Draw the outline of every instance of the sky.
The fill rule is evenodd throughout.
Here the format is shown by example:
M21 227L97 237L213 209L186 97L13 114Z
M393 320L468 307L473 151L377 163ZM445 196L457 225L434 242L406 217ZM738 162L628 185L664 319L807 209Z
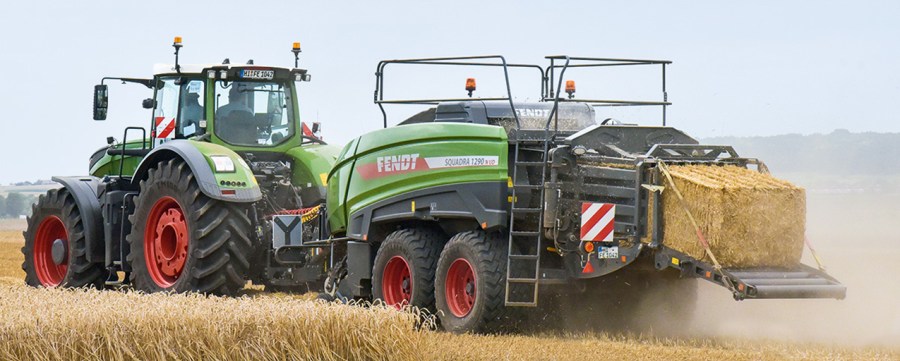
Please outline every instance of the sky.
M291 42L302 42L301 67L309 69L313 80L300 86L301 118L322 123L325 140L340 146L358 135L381 128L381 113L372 101L376 63L382 59L467 55L502 54L511 62L544 64L544 55L566 54L577 56L665 59L674 61L668 69L669 124L697 137L827 133L839 128L857 132L900 132L897 105L900 98L900 2L772 1L738 2L708 1L454 1L449 2L297 1L157 1L142 3L123 1L61 2L34 1L6 3L0 17L0 62L4 83L0 88L0 135L0 183L48 178L53 175L85 175L89 156L111 136L121 139L125 126L150 126L150 113L139 104L151 94L142 86L111 84L108 121L92 121L91 100L93 87L103 76L150 77L154 63L173 63L172 37L183 36L182 63L216 63L227 57L234 62L292 66ZM479 96L497 96L497 73L477 73L431 67L409 70L392 67L387 87L392 97L464 96L464 77L478 76ZM619 74L572 74L582 97L659 99L658 69L627 70ZM620 110L608 116L627 122L658 125L658 114L645 110ZM526 81L514 80L513 95L519 100L533 99L539 91ZM393 107L388 110L394 122L420 109Z

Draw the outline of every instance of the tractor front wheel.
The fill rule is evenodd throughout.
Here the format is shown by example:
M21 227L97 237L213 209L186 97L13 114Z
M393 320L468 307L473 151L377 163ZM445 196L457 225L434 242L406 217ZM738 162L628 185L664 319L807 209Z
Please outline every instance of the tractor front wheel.
M106 271L100 264L88 262L86 257L88 253L81 214L73 198L66 189L54 189L41 196L33 208L33 215L27 219L28 227L24 233L25 245L22 249L24 260L22 267L26 274L26 283L31 286L48 288L57 287L88 287L101 288L106 278Z
M243 288L248 270L252 244L249 238L251 227L246 207L240 204L224 202L209 198L200 191L196 180L187 164L179 160L167 160L159 163L157 167L149 171L147 179L141 182L141 191L135 202L135 213L131 216L132 230L127 239L130 244L130 252L127 259L132 264L131 281L136 289L147 292L167 291L180 292L197 292L221 295L233 295Z

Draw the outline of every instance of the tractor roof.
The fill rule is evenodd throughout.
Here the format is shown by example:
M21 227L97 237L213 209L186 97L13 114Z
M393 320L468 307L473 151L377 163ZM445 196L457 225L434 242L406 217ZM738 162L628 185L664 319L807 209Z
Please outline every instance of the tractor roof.
M272 66L252 64L232 64L210 63L205 64L180 64L181 69L181 73L192 74L199 74L205 69L216 67L218 69L244 68L251 67L255 68L280 69L290 70L290 68L276 66ZM175 64L169 64L159 63L153 65L153 74L155 75L176 73Z

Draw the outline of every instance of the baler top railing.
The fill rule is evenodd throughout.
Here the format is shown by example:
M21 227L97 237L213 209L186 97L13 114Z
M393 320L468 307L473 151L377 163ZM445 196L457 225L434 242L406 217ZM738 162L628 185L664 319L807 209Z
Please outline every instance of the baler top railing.
M541 77L540 81L542 95L545 90L544 70L541 66L530 64L522 64L508 63L503 55L485 55L481 56L446 57L430 58L384 60L378 63L376 74L376 88L374 94L374 101L379 107L383 116L383 126L387 128L387 115L383 104L420 104L435 105L441 102L462 101L508 101L518 128L520 124L513 100L509 77L509 68L536 69ZM384 79L385 67L390 64L440 65L484 67L502 67L507 95L506 97L492 97L482 98L478 97L458 98L412 99L384 99ZM494 59L500 62L484 62L490 59Z
M596 107L641 106L660 106L662 110L662 125L666 126L667 116L667 107L673 104L668 99L666 87L666 66L673 62L666 60L652 60L605 58L581 57L575 57L559 55L545 57L550 60L550 65L545 69L544 78L549 80L543 98L544 102L556 99L565 102L578 102L589 103ZM560 97L557 93L561 88L562 78L566 69L571 68L604 67L617 66L628 66L632 65L661 65L662 101L636 100L624 100L569 98ZM555 87L553 85L557 69L561 69L559 85ZM560 65L556 63L564 59L566 64Z

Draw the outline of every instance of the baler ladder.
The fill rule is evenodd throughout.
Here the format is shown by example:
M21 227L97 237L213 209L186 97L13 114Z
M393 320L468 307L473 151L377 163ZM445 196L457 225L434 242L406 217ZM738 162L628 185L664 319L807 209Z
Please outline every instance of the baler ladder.
M511 214L509 228L509 237L506 280L505 306L536 307L538 302L540 275L540 257L543 240L544 186L547 170L550 138L546 138L539 140L529 140L519 139L515 141L514 165L512 179ZM519 166L534 169L540 166L541 176L537 184L517 184ZM539 189L539 206L535 208L523 207L518 203L518 190L528 192ZM542 149L540 161L526 161L520 159L524 144L541 145ZM512 287L517 284L531 285L532 292L518 300L511 299ZM533 275L526 277L515 277L514 269L519 269L519 265L528 266L527 270L534 269ZM517 240L531 240L535 246L519 253ZM517 217L526 215L537 215L537 222L526 222L520 217L521 225L516 222Z

